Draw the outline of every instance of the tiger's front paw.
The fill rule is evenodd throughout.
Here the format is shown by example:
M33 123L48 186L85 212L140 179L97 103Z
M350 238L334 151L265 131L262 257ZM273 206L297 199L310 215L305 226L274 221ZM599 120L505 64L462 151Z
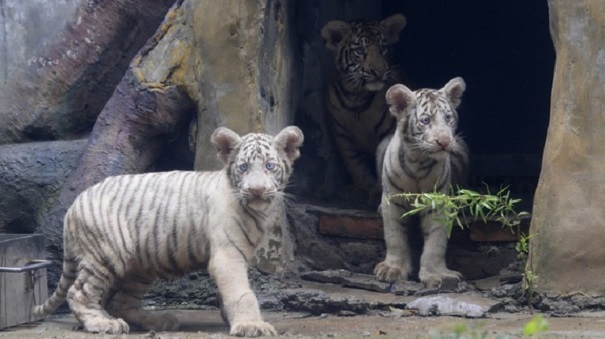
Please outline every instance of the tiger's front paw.
M84 325L84 328L87 332L103 334L116 334L129 333L129 326L123 319L119 318L114 319L102 318L98 317L98 318L87 320Z
M422 283L424 283L427 288L440 288L444 280L448 280L461 281L463 277L461 273L446 268L442 269L433 271L421 269L419 273L419 278Z
M232 325L230 331L230 335L235 336L255 337L262 336L274 336L278 334L274 327L270 324L261 320L256 322L239 322Z
M381 281L392 283L400 279L403 280L407 280L409 273L409 269L403 265L398 265L390 263L386 260L376 265L374 272L375 275L378 280Z

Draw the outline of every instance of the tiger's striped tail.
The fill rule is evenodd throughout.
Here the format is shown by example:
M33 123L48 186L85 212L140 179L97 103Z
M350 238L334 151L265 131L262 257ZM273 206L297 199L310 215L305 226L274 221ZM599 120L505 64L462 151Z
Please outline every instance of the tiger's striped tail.
M76 278L77 267L77 263L74 258L69 258L65 257L63 263L62 274L57 287L52 296L45 301L44 304L34 306L33 310L33 314L38 317L48 315L54 312L66 299L68 289L72 286Z

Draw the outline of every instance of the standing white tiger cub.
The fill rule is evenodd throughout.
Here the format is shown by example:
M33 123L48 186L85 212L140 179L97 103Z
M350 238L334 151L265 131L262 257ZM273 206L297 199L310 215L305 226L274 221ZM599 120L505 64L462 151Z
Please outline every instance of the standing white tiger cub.
M63 272L56 291L44 304L35 307L34 314L41 315L52 313L66 298L73 313L87 331L116 334L129 332L129 324L156 330L176 330L180 325L172 314L158 314L143 310L141 300L147 287L157 278L171 278L206 267L217 283L226 320L230 325L230 335L245 336L276 335L274 327L262 320L257 300L249 285L247 274L247 265L267 228L273 226L283 204L283 190L292 172L293 163L299 156L299 150L304 138L300 128L291 126L284 129L274 138L268 135L251 133L242 137L227 128L217 128L211 139L218 149L218 156L225 164L224 170L211 172L180 171L111 177L81 193L67 212L64 225L64 255Z
M411 207L403 198L392 195L407 192L416 193L437 191L447 193L451 186L461 183L465 178L468 165L468 150L463 140L455 134L458 120L457 109L466 86L464 80L458 77L451 80L442 89L421 89L414 92L400 84L392 86L387 92L386 97L390 111L398 120L396 131L392 137L384 141L383 148L388 143L382 167L382 183L383 189L381 207L387 253L385 260L376 266L374 272L379 280L393 282L399 279L407 280L412 268L407 233L412 217L400 218ZM460 279L461 274L446 267L445 259L447 244L447 235L445 227L438 222L439 218L430 211L421 216L421 226L424 239L424 246L420 261L419 280L430 287L439 286L445 277Z

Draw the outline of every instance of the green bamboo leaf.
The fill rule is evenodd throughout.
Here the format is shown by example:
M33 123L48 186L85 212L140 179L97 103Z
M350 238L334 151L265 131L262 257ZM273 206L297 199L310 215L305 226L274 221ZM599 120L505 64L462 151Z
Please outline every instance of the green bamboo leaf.
M464 227L464 226L461 220L457 214L455 217L456 222L459 227L463 229Z

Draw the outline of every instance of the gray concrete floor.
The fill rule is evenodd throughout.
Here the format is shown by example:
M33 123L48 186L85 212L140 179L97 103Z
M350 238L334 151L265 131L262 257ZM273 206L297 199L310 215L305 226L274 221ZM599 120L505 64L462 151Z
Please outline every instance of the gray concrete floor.
M377 315L344 317L331 316L311 317L300 313L278 312L263 312L264 318L275 326L281 337L300 337L387 338L463 338L454 336L456 326L466 323L468 330L463 333L465 338L479 338L481 333L486 333L487 338L505 337L514 338L520 337L523 326L531 319L532 315L502 313L492 314L488 318L470 319L455 317L421 317L417 316L387 317ZM217 310L169 310L164 312L173 312L183 325L179 332L161 332L155 333L134 331L127 335L113 336L107 335L103 336L74 331L77 321L69 314L54 316L46 320L0 331L0 338L104 338L217 338L228 337L228 329L223 323ZM539 336L545 338L605 338L605 313L587 313L572 317L546 317L550 329Z

